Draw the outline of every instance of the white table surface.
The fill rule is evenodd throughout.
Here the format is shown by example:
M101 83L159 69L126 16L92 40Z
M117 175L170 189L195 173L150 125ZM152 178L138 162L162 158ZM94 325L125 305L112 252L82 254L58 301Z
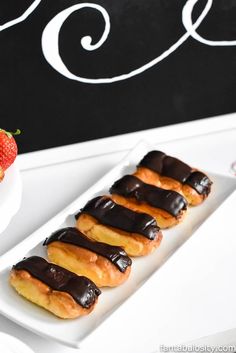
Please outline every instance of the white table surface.
M160 128L93 141L21 155L18 158L23 184L22 207L5 232L1 234L0 255L3 254L65 207L102 176L112 167L141 139L145 139L166 152L180 155L184 158L187 149L191 148L193 152L190 161L188 157L188 163L214 172L231 175L230 166L236 158L236 114L230 115ZM149 335L153 335L152 330L148 331L149 319L141 309L140 314L140 329L132 330L133 323L126 314L125 321L121 311L117 311L113 317L106 321L104 325L91 336L80 350L83 353L98 351L109 352L107 351L119 352L148 353L157 352L159 348L149 344L150 339ZM0 330L13 335L25 342L37 353L47 353L51 352L64 353L74 352L75 350L44 339L24 329L0 315ZM236 330L232 330L193 342L197 344L236 344ZM133 297L132 306L139 305ZM142 296L148 295L143 288Z

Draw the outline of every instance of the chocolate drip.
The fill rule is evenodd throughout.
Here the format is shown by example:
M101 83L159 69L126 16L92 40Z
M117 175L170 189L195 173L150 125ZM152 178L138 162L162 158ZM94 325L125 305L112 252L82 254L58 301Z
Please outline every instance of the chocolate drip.
M185 183L195 189L200 195L204 195L207 196L210 192L212 183L210 179L204 174L202 172L196 171L197 172L193 172L186 181Z
M32 256L24 259L13 266L13 270L24 270L30 273L34 277L38 279L47 285L54 290L65 292L71 295L78 304L85 308L90 308L94 303L96 299L101 293L101 292L93 282L87 278L83 276L79 276L57 265L48 262L44 259L40 257L36 256Z
M126 268L132 264L132 261L121 247L117 246L113 246L105 243L93 241L89 239L84 235L77 229L72 227L67 227L69 228L64 228L57 231L53 233L50 237L46 239L43 245L47 245L55 241L59 241L81 247L96 253L106 258L116 266L121 272L125 272Z
M132 175L126 175L114 183L110 190L111 194L117 194L126 197L135 198L137 201L146 203L153 207L162 209L166 211L175 217L179 216L181 212L187 208L187 202L184 197L175 191L162 189L152 185L146 184L136 177Z
M170 177L182 183L184 183L191 173L191 168L186 164L176 158L165 155L163 152L157 151L152 151L148 153L144 157L140 162L138 166L143 166L165 176Z
M135 212L127 208L117 204L109 198L100 196L89 201L81 211L83 213L89 214L95 218L100 222L105 225L113 227L126 231L130 233L135 233L140 234L151 240L155 239L160 229L157 224L155 219L151 216L147 214ZM79 214L76 217L78 218Z
M208 195L210 192L212 183L208 177L204 174L205 173L192 171L192 168L178 159L166 155L162 152L158 151L151 151L145 155L143 159L139 163L138 167L145 167L152 170L157 173L167 177L173 178L181 183L190 185L193 188L201 195Z

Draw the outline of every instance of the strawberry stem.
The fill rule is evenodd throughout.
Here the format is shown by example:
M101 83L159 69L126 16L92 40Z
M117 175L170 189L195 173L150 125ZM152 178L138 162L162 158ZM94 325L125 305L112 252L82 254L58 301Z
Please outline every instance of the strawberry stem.
M10 139L13 135L14 136L18 135L22 132L20 131L22 130L18 129L14 132L9 132L3 129L0 129L0 132L4 132Z
M15 136L21 134L21 130L19 129L18 129L14 132L10 132L10 134Z

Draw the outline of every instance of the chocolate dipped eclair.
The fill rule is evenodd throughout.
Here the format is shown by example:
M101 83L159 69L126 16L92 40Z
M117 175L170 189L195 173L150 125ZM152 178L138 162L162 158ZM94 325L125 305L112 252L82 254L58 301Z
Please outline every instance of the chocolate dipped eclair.
M97 299L101 292L91 280L83 276L79 276L61 267L51 263L49 263L43 258L36 256L31 256L33 257L26 258L14 265L10 274L10 283L18 293L30 301L44 308L61 318L68 319L76 318L82 315L89 314L94 308L97 302Z
M47 247L47 251L49 260L79 275L85 276L91 279L98 287L107 286L112 287L120 285L129 277L132 261L121 247L111 245L89 239L76 228L68 227L59 230L53 233L50 237L46 239L44 243Z
M0 183L4 178L4 171L0 165Z
M163 189L143 182L142 180L132 175L126 175L114 183L110 190L113 200L117 203L133 210L133 211L144 212L155 218L161 228L168 228L180 222L183 218L187 209L187 202L182 195L175 191Z
M166 189L174 190L184 195L190 205L198 205L204 201L210 193L212 182L207 175L193 168L176 158L169 156L162 152L158 151L152 151L147 153L137 166L137 171L133 174L146 183L151 184Z
M76 216L77 221L76 226L81 232L87 235L91 239L113 245L120 246L125 250L128 255L133 256L140 256L148 254L155 250L160 244L162 237L159 226L154 218L148 214L135 212L129 209L115 203L110 197L104 196L99 196L89 201Z

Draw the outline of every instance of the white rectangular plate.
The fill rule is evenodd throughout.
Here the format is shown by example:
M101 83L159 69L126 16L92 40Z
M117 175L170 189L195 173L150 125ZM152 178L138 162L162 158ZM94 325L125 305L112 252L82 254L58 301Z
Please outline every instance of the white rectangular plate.
M15 291L8 285L8 276L12 265L25 256L38 255L46 257L45 250L41 243L54 231L65 226L73 226L75 223L73 215L84 206L87 201L95 196L103 194L107 194L109 189L113 182L125 174L132 173L140 159L152 148L144 142L140 142L120 163L101 179L91 188L56 216L14 248L0 258L0 312L12 320L25 327L41 335L45 336L72 347L79 347L82 341L89 335L124 302L140 287L146 282L148 278L158 270L165 262L194 232L197 237L197 230L202 223L219 207L236 188L236 179L224 176L208 173L210 177L214 182L212 192L207 200L200 206L189 209L188 214L184 221L179 225L169 230L163 231L164 238L160 247L151 255L133 260L132 272L127 282L118 288L108 289L103 289L98 304L95 309L90 315L74 320L61 320L17 295Z

